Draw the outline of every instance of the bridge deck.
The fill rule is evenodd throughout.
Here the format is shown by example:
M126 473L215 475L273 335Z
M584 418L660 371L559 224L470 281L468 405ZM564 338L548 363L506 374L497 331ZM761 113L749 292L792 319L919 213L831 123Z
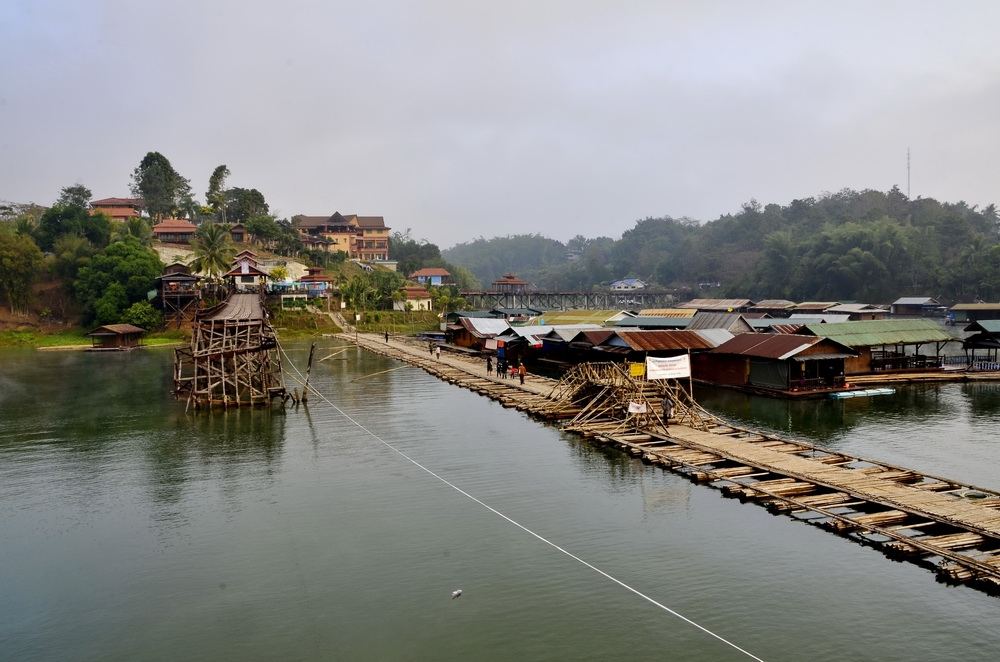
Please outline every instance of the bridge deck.
M205 321L255 321L264 319L264 312L261 304L260 295L252 293L236 293L231 295L222 306L211 314L201 319Z

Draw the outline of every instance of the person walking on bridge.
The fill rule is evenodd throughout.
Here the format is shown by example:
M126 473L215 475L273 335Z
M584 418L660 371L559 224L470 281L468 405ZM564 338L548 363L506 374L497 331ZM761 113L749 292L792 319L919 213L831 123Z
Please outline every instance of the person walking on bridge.
M518 367L518 373L521 385L524 385L527 371L523 360Z
M388 343L389 341L389 332L386 330L384 333L384 337L385 343Z
M440 345L436 345L434 349L435 357L438 360L440 360L441 354L441 350Z
M487 356L486 361L486 370L487 376L491 376L493 367L492 358L491 356Z

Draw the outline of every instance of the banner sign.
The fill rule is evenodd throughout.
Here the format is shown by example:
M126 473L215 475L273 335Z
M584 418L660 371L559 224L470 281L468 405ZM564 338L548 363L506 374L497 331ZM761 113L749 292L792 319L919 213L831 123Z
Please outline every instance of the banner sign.
M651 380L660 379L677 379L691 377L690 359L690 355L681 355L681 356L668 358L646 357L646 367L647 379Z
M631 414L646 413L647 408L645 403L629 402L628 409L628 413Z
M631 377L642 378L645 374L645 364L641 363L629 363L629 372Z

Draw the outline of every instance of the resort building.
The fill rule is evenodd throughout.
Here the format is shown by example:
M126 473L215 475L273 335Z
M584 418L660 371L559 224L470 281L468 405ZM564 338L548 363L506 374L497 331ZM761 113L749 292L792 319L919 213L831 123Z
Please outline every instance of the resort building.
M90 215L103 214L116 222L124 222L131 218L140 216L144 202L142 198L122 198L112 197L92 201L90 204Z
M197 230L197 226L184 219L168 218L163 220L151 229L156 240L166 243L183 244L189 244Z
M426 267L418 270L409 275L409 279L420 283L424 285L437 286L454 284L453 276L446 269L439 267Z
M640 290L647 287L647 283L637 278L627 278L615 281L610 284L610 290L615 291L625 291Z
M260 268L256 254L248 250L243 250L234 257L232 269L222 276L230 280L236 291L257 291L265 285L269 275Z
M408 310L417 311L429 311L433 309L431 296L427 289L421 285L407 285L402 290L404 297L403 301L393 301L393 309L399 311L404 311Z
M292 218L292 224L298 231L302 242L311 249L332 252L342 251L353 259L382 262L390 260L388 245L390 228L386 226L382 216L359 216L355 214L343 215L339 211L329 216L315 216L297 215Z

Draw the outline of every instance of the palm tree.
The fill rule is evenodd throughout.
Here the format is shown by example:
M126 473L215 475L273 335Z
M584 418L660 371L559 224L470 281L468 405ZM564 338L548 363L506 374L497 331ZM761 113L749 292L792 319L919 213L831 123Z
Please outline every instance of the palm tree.
M211 279L215 279L230 269L235 249L231 241L230 235L225 226L213 223L207 223L200 225L191 243L194 257L190 264L193 271L204 273Z

